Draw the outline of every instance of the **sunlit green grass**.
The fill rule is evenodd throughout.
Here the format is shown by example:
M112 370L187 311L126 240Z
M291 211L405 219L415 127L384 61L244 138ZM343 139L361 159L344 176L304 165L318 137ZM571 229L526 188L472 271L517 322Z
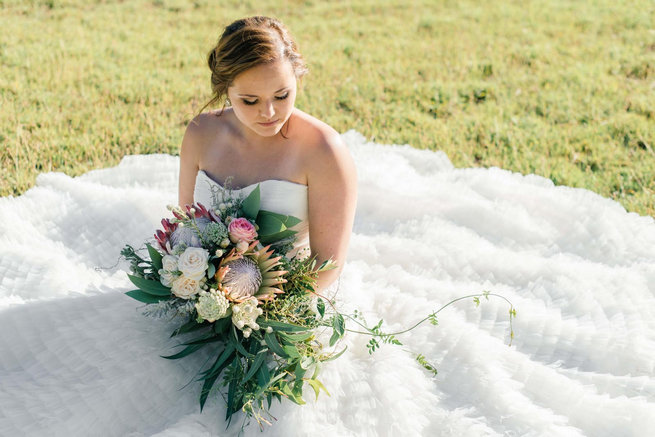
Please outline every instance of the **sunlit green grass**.
M0 195L20 194L33 185L37 173L54 170L76 175L94 168L115 165L124 154L162 152L176 154L187 122L209 99L209 72L204 58L226 24L244 15L261 14L277 16L289 26L311 68L297 102L297 106L343 131L353 128L376 142L403 144L444 151L457 167L491 166L548 177L558 184L587 188L623 203L627 210L655 216L655 7L654 1L424 1L377 0L349 2L293 1L240 2L236 1L136 1L112 2L0 0L0 164Z

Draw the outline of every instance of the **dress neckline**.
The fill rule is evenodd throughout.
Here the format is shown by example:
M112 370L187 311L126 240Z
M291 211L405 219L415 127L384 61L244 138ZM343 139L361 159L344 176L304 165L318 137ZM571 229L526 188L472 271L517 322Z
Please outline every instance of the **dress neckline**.
M294 182L288 180L274 179L267 179L262 181L253 183L240 188L232 188L231 191L241 191L259 184L270 183L278 183L289 184L293 186L296 186L303 189L308 189L307 185L302 184ZM198 170L198 174L202 174L204 177L224 190L225 190L225 187L217 181L211 177L203 170Z

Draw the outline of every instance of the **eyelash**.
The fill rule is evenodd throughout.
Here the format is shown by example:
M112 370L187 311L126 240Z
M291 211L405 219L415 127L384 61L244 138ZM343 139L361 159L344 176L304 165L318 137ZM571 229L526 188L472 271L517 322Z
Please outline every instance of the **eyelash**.
M243 103L247 105L255 105L258 101L257 99L252 101L247 101L249 100L242 99ZM289 95L288 91L287 93L282 96L276 96L275 99L278 100L285 100Z

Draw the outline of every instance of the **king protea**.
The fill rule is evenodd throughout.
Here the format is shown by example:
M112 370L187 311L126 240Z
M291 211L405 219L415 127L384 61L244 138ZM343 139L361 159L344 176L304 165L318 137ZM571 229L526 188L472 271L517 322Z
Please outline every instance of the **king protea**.
M269 251L270 245L257 250L254 248L260 243L255 239L244 252L240 252L234 247L220 262L215 275L218 290L222 291L229 300L239 303L251 297L255 297L260 302L273 299L276 295L284 292L281 285L288 281L283 277L288 271L274 269L280 265L281 256L271 257L273 250Z

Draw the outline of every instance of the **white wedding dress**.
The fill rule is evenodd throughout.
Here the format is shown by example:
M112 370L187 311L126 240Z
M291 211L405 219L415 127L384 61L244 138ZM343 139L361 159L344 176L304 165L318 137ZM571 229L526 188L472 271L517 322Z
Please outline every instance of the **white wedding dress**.
M386 345L369 356L365 337L349 333L343 343L349 348L341 358L325 364L320 378L331 394L314 400L312 391L305 392L306 406L274 402L272 412L277 420L263 435L281 436L655 436L655 221L626 211L617 203L585 190L554 186L548 179L496 169L454 169L443 153L368 143L355 131L343 134L357 165L359 198L348 260L339 281L338 301L343 311L362 310L371 324L384 317L387 330L404 329L453 298L486 290L506 296L517 306L514 343L509 347L508 305L499 299L461 302L439 314L439 326L423 325L400 338L404 346ZM176 323L143 317L141 304L122 294L132 288L117 257L125 242L139 247L169 214L164 205L176 202L178 159L167 155L127 156L117 167L93 171L75 179L59 173L40 174L35 187L21 196L0 199L0 436L197 436L238 435L240 421L225 430L223 399L210 400L201 414L197 403L201 384L192 379L207 357L200 353L175 361L162 359L178 341L167 337ZM306 187L286 181L266 181L261 184L263 208L306 218ZM196 200L207 203L212 180L201 171L196 182ZM412 352L420 352L440 370L435 378L419 366ZM245 435L261 435L255 423L245 428ZM298 230L306 235L306 220Z

